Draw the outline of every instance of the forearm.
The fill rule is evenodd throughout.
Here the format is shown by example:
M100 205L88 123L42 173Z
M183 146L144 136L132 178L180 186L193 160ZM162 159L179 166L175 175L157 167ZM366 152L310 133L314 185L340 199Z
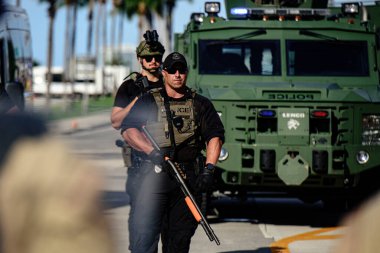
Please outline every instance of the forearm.
M134 128L127 128L122 134L122 135L124 139L130 146L136 150L141 151L147 154L150 154L154 148L153 147L149 141L138 129Z
M213 137L208 143L206 149L206 164L209 163L213 164L215 165L217 163L220 153L222 146L222 140L218 137Z
M125 108L115 107L112 110L111 117L111 121L112 127L116 129L116 130L120 129L121 124L124 119L129 113L131 109L137 100L138 98L136 97L132 102L128 104Z

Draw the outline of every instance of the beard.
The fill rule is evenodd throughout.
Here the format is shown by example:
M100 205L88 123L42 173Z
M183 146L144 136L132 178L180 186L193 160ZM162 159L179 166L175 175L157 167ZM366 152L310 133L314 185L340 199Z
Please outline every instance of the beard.
M150 73L154 74L155 73L159 71L159 67L145 68L147 67L143 66L143 69L149 72Z

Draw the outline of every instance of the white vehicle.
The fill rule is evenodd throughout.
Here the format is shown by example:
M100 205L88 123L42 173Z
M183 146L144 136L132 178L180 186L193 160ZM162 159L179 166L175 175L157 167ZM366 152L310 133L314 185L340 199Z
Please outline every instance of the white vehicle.
M50 88L50 95L54 97L57 96L57 97L65 95L69 95L72 94L72 84L64 82L64 75L62 67L52 67L51 71L52 73L52 82ZM43 66L38 66L33 68L33 93L36 95L47 95L47 67Z
M81 97L85 95L93 96L108 95L114 93L122 82L123 78L127 76L130 69L123 66L106 66L104 69L100 68L95 69L91 64L86 64L77 64L77 71L75 75L75 80L73 83L69 82L64 82L64 71L62 67L52 67L52 82L50 88L50 95L54 97L60 97L66 94ZM33 67L33 93L36 95L46 95L47 91L47 67L43 66Z

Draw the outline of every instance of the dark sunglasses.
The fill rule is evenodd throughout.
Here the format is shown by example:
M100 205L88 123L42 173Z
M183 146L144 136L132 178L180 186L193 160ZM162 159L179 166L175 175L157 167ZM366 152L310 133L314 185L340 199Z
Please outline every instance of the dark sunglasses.
M154 59L153 58L157 61L155 62L161 62L162 60L162 56L160 55L156 55L152 56L146 56L142 57L147 61L145 62L150 62Z
M169 68L165 70L170 74L174 74L178 71L180 74L185 74L187 73L187 69L185 68Z

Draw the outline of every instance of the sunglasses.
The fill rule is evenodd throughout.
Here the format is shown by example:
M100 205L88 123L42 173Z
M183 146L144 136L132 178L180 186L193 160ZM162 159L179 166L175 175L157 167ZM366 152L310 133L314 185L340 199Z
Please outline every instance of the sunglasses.
M165 70L170 74L175 74L177 71L181 74L185 74L187 73L187 69L185 68L180 68L176 67L178 68L169 68Z
M153 58L157 61L155 62L161 62L162 60L162 56L160 55L156 55L152 56L146 56L142 57L147 61L145 62L150 62L154 59Z

